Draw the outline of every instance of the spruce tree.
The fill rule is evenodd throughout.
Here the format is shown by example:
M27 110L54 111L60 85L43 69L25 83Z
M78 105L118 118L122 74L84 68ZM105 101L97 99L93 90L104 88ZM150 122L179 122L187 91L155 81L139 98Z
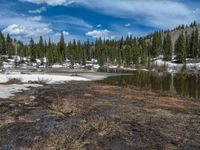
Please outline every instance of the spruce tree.
M62 31L59 44L59 50L60 60L62 61L66 60L66 55L65 57L66 51L66 45L65 47L64 35Z
M187 32L185 33L186 39L186 54L188 58L190 54L190 37Z
M9 34L7 34L6 41L6 52L10 58L13 53L12 51L13 49L12 44L12 40Z
M175 49L176 58L178 62L185 63L186 61L186 43L185 45L186 41L185 43L185 38L183 34L184 33L181 33L177 41L176 40Z
M29 44L30 51L31 57L31 61L35 61L36 59L37 54L36 50L36 46L32 37L31 38Z
M198 29L197 29L193 31L191 37L190 42L189 57L194 58L198 57L199 49L198 44L199 40L199 36Z
M45 49L44 51L44 45L42 36L40 36L39 42L38 46L39 44L39 47L37 53L37 57L38 59L42 59L44 57L44 53Z
M6 53L6 44L4 35L0 32L0 54L5 55Z
M161 49L162 45L161 33L160 32L156 32L155 34L154 32L152 44L151 56L156 57L160 54Z
M164 60L170 61L172 58L172 44L171 37L169 33L166 34L168 35L164 38L163 47L163 52Z

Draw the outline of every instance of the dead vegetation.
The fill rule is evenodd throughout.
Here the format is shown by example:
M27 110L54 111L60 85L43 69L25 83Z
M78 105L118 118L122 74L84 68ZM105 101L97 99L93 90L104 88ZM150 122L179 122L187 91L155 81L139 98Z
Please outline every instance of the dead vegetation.
M7 84L21 84L21 82L22 84L21 79L14 78L10 78L6 83Z
M0 101L0 149L68 149L72 150L83 149L111 149L115 150L144 149L170 150L183 149L200 149L200 102L183 100L178 98L164 97L154 93L138 91L131 88L126 88L91 82L71 82L65 85L47 85L42 88L38 89L36 97L28 95L28 93L24 93L8 100Z

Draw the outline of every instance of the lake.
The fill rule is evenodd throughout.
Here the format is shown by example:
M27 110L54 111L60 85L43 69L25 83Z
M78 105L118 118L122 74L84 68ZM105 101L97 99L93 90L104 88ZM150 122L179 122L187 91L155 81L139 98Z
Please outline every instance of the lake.
M200 75L188 74L180 74L182 73L176 74L162 73L143 71L133 71L130 75L126 75L112 76L107 78L100 82L108 83L109 84L123 86L133 86L141 90L146 90L160 93L169 96L179 95L188 98L200 99Z

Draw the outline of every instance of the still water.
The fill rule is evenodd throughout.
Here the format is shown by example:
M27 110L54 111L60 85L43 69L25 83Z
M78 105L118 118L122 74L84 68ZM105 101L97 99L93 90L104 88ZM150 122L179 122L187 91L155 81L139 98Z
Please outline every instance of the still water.
M188 98L200 99L200 75L179 74L160 73L143 71L135 71L128 75L122 75L109 77L103 80L104 83L123 86L133 86L142 90L148 90L161 93L161 94L165 94L171 96L175 95L179 95Z

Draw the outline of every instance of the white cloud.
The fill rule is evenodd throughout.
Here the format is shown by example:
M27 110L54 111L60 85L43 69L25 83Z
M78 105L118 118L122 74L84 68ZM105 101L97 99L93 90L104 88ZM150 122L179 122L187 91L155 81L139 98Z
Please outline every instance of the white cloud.
M47 3L49 5L56 6L57 5L61 5L65 3L67 1L65 0L20 0L22 1L26 2L24 1L38 4Z
M82 19L70 16L67 16L66 19L68 24L70 24L84 27L88 28L92 28L94 27L83 20Z
M63 25L61 24L69 25L73 25L78 26L84 28L90 29L94 27L93 26L85 21L85 20L78 18L66 15L58 15L60 16L56 16L52 18L50 19L52 20L48 20L53 23Z
M65 31L63 31L64 36L68 36L69 34L69 32Z
M33 21L41 21L42 20L42 16L35 16L33 17L29 17L26 19Z
M102 26L103 25L99 24L98 23L97 28L101 28Z
M139 23L149 26L161 28L171 28L176 26L179 24L186 24L190 23L195 20L198 20L198 13L194 13L194 10L191 9L181 1L165 0L23 0L21 1L26 1L34 3L46 3L53 6L58 5L63 5L68 6L75 3L84 6L93 10L96 11L109 15L124 18L133 19Z
M38 14L46 11L47 10L46 7L41 7L41 8L34 10L30 10L27 12L34 14Z
M53 33L52 29L48 28L49 27L39 28L27 27L15 24L11 24L13 25L10 25L4 29L3 30L2 32L5 34L9 34L13 36L24 36L28 37L32 36L34 37L42 35L46 35L52 33Z
M101 38L99 37L106 39L112 39L115 37L113 36L112 36L110 31L106 29L104 30L94 30L86 33L85 35L90 37L97 38Z
M65 31L62 32L64 36L68 36L69 34L69 32ZM61 33L57 32L54 34L57 36L61 36Z
M126 26L124 27L130 27L132 25L129 23L124 25Z
M2 31L3 33L8 34L9 33L11 35L23 35L28 34L26 32L26 28L24 26L20 26L15 24L11 24L13 25L10 25L7 27Z
M97 11L105 14L124 18L135 19L138 23L145 24L151 26L163 28L170 28L175 26L178 24L189 23L194 20L198 17L194 14L192 10L187 7L187 6L180 2L169 0L133 0L118 0L112 1L104 0L92 2L92 0L86 0L87 2L83 1L79 2L81 3L87 7L88 7Z

